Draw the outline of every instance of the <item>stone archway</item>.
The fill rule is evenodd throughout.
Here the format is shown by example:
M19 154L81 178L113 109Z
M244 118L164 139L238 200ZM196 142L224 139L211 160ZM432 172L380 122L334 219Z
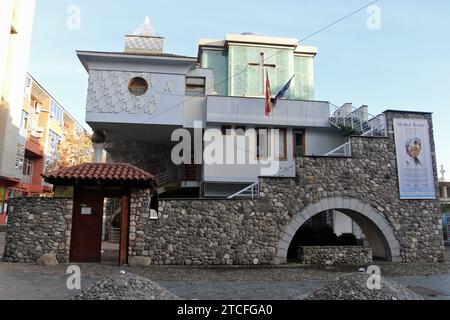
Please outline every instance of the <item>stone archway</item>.
M310 205L304 210L295 215L281 236L281 239L278 246L277 257L279 264L287 263L287 259L289 247L295 235L302 225L315 215L328 210L337 210L351 217L361 228L365 234L375 254L373 255L382 256L387 260L393 262L398 262L402 261L400 250L401 246L394 232L393 228L385 218L368 204L353 198L325 198L315 204Z

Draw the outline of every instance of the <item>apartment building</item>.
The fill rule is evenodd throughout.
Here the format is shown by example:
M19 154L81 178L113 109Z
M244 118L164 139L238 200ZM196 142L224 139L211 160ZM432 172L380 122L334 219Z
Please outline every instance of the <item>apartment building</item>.
M0 191L2 195L2 213L0 223L6 222L7 199L25 196L37 196L52 191L52 186L44 182L42 178L42 174L47 171L53 169L58 157L58 143L63 142L66 134L81 134L86 132L82 125L53 98L51 94L47 91L29 74L27 74L23 93L23 103L21 109L21 118L18 137L18 148L15 160L16 161L14 179L10 180L8 184L0 187Z
M24 96L24 90L26 78L33 25L35 0L2 0L0 6L0 92L1 96L0 107L0 224L5 223L6 200L10 197L23 194L15 188L20 181L20 177L17 176L18 168L17 155L22 149L19 138Z

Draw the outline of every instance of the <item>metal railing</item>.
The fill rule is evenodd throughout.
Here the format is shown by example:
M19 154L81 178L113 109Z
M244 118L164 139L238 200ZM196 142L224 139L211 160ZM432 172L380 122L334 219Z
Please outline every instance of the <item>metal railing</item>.
M158 185L159 190L160 189L164 189L165 190L168 186L172 184L179 183L180 181L180 177L179 170L177 169L172 169L174 170L169 170L159 174L155 176L155 179Z
M324 155L327 156L337 156L346 157L350 157L352 153L351 150L351 144L352 143L348 142L341 146L340 146L326 154Z
M356 108L348 104L340 107L330 103L330 123L338 128L348 127L359 132L359 135L368 136L386 136L386 123L384 114L382 114L375 116L369 113L365 110L366 106L360 108Z
M386 119L384 114L382 114L375 116L367 112L367 105L360 108L355 108L349 104L344 105L340 107L330 103L331 108L330 113L330 123L334 126L340 129L347 127L353 129L356 135L368 137L383 137L387 136L386 123ZM325 156L335 156L348 157L352 155L351 144L352 143L348 142L327 153Z
M256 182L242 190L228 197L228 199L233 199L237 197L243 197L247 198L250 197L253 199L259 197L259 182Z
M286 168L280 169L275 176L276 177L286 177L286 173L288 173L292 171L293 169L295 172L296 165L294 165L296 164L292 165Z

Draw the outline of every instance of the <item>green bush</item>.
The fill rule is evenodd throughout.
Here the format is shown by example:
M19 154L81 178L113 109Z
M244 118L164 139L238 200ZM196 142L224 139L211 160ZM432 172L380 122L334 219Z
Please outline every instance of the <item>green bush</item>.
M347 138L353 136L358 136L362 134L362 131L360 130L355 129L350 126L346 126L342 125L339 127L340 133L341 135Z
M350 233L344 233L338 237L338 242L340 246L356 246L358 245L358 241L355 235Z
M322 226L317 228L313 228L309 226L305 226L300 229L297 237L296 246L338 246L338 238L331 227L327 226Z

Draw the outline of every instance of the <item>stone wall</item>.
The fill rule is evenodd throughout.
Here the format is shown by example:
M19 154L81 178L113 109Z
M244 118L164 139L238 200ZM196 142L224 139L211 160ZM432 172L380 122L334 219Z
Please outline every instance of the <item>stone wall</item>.
M260 178L260 198L252 200L181 200L160 201L158 219L150 219L150 190L133 190L131 195L130 216L129 257L151 257L151 264L206 265L238 264L243 265L285 263L291 241L301 226L314 215L324 211L336 209L350 216L360 225L372 246L374 256L384 255L387 260L409 262L444 262L444 244L438 202L434 200L400 200L399 196L397 168L393 129L393 118L408 118L429 119L432 143L433 161L435 158L431 114L388 112L386 116L388 125L388 138L351 137L352 158L313 157L298 158L296 162L297 178ZM69 251L73 200L48 198L11 199L7 238L6 261L30 262L47 253L56 254L60 262L68 261ZM437 182L437 167L434 171Z
M351 216L373 240L374 254L380 256L385 252L385 258L393 261L416 262L423 261L434 262L443 261L444 244L437 200L400 200L399 196L397 166L392 124L392 119L397 117L424 118L430 121L430 136L433 141L431 114L387 112L388 134L387 138L351 137L352 157L346 158L318 157L297 158L297 178L260 178L260 198L253 200L212 200L160 201L159 220L149 220L149 210L142 205L150 200L148 194L140 194L132 205L132 231L130 235L130 256L151 256L153 264L273 264L285 262L289 245L300 226L313 215L325 210L336 209ZM431 144L434 159L434 143Z
M132 204L131 213L130 242L130 256L143 256L152 257L152 264L203 265L229 265L272 264L276 263L276 248L281 227L288 220L283 217L266 211L261 201L196 200L176 201L160 201L159 220L149 220L149 210L141 205L142 201L148 201L145 193L141 193Z
M370 247L352 246L347 247L341 246L334 247L318 246L313 246L309 247L298 247L298 254L299 262L303 264L323 264L329 261L335 264L343 264L362 265L371 264L373 261L372 250Z
M297 159L297 167L298 179L290 181L283 179L264 179L260 189L269 196L274 204L281 203L290 217L325 198L346 198L357 199L370 205L386 221L391 225L395 235L401 244L402 261L435 261L442 260L442 228L439 218L439 207L437 202L433 200L400 200L399 196L397 167L394 147L391 140L386 138L371 138L355 137L351 139L353 156L349 158L306 157Z
M17 198L15 199L10 199L9 208L9 217L6 238L6 244L4 257L4 261L9 262L18 262L23 263L36 262L43 254L55 254L59 262L68 262L70 251L70 239L72 223L72 219L73 203L72 199L46 198Z

